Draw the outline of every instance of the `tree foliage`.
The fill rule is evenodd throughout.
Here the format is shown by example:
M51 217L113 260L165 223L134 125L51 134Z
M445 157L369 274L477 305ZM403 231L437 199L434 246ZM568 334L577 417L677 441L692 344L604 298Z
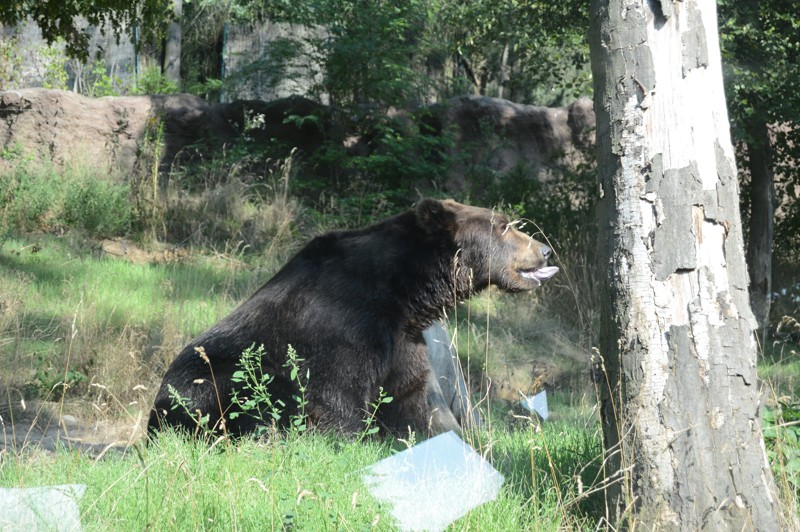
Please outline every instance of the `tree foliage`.
M762 114L770 122L796 121L800 115L800 97L796 88L800 82L800 64L797 59L800 49L800 14L795 3L782 0L750 0L746 1L722 0L719 4L721 40L727 85L731 99L729 106L737 126L740 120L754 114ZM734 131L739 137L743 136L742 131Z
M422 81L415 66L424 54L426 31L430 26L431 20L425 7L425 0L405 0L400 2L357 0L320 1L317 11L318 24L327 28L327 35L315 41L315 48L321 53L326 90L333 100L343 104L353 104L361 102L374 101L390 104L403 103L410 99L418 99Z
M376 102L392 105L415 101L428 101L465 91L509 98L519 102L558 105L589 91L588 52L585 35L588 20L585 3L529 2L518 0L377 0L186 0L182 20L185 42L183 76L190 83L216 77L221 67L218 53L208 53L220 48L226 24L247 24L268 21L283 22L324 29L316 37L293 43L295 56L311 53L306 62L313 61L324 79L319 89L340 104ZM0 4L0 24L13 26L29 18L37 24L48 44L63 38L68 54L85 61L89 55L90 25L120 35L136 26L146 42L160 38L171 15L171 0L70 0L11 0ZM276 48L283 61L293 61L284 45ZM274 69L276 61L266 61L262 68Z
M13 26L30 18L38 25L46 42L50 45L59 39L64 39L68 54L85 60L88 56L90 35L87 29L88 25L111 29L118 37L122 31L138 25L145 35L156 36L168 14L169 0L70 0L8 0L0 3L0 24Z
M490 1L432 0L367 1L363 0L301 0L289 3L279 0L269 0L260 4L256 15L269 20L326 28L326 36L309 42L317 55L324 78L324 90L337 102L382 102L389 105L403 103L407 100L423 101L466 92L511 98L522 103L561 104L590 90L586 36L588 17L584 3L526 2L515 0Z
M560 105L592 91L588 65L588 43L586 37L588 25L588 2L568 2L505 0L479 0L471 1L445 0L440 7L451 50L463 65L466 76L476 93L485 94L492 88L491 94L506 97L518 102Z

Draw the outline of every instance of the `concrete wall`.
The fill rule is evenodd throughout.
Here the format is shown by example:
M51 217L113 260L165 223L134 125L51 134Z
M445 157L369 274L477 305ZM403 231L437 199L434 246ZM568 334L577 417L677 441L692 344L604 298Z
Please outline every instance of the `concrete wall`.
M322 74L318 66L313 63L312 47L307 44L308 40L324 38L324 31L304 26L285 24L270 23L258 26L228 26L226 33L223 56L223 64L225 79L232 83L226 83L223 101L228 102L238 99L257 99L268 101L296 95L310 97L327 105L327 97L319 93L318 87L322 80ZM290 60L288 65L281 68L272 55L281 55L281 48L290 40L296 43L289 48L301 47L301 51Z
M91 71L95 59L100 57L106 68L106 75L118 79L121 91L134 86L138 68L159 63L159 57L141 52L137 55L131 34L121 34L118 44L111 32L104 36L98 28L91 28L92 37L88 65L66 57L63 45L47 46L37 25L30 21L15 27L0 27L0 89L15 89L31 87L63 88L84 94L91 94L91 85L94 78ZM271 54L279 50L282 43L289 39L302 43L307 39L324 37L323 31L287 24L264 24L256 26L227 26L224 42L222 75L228 82L222 95L223 103L239 99L250 99L268 101L295 95L311 97L327 104L327 97L319 94L317 88L322 79L319 68L312 64L311 48L305 45L286 68L278 68L270 62ZM66 84L54 83L51 74L66 68Z
M107 75L118 77L124 83L132 84L136 58L134 46L129 35L121 35L118 44L113 34L103 35L98 27L90 27L91 38L89 66L65 56L63 44L56 44L51 47L46 44L37 25L30 21L15 27L0 27L0 41L7 45L12 45L15 56L12 60L15 71L11 80L4 80L6 85L1 88L8 89L53 85L52 73L59 68L67 69L66 86L53 88L64 88L81 92L86 92L81 82L86 79L86 69L90 69L95 59L99 58L105 63Z

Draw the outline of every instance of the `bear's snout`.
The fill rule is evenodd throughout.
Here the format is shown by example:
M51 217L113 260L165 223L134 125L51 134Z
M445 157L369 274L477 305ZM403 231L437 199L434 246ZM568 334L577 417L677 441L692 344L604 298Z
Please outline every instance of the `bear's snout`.
M514 273L505 286L500 282L500 287L510 291L529 290L539 286L545 281L554 276L560 269L555 266L548 266L547 263L553 253L552 248L537 241L528 235L522 233L529 244L522 248L517 244L516 248L517 258Z

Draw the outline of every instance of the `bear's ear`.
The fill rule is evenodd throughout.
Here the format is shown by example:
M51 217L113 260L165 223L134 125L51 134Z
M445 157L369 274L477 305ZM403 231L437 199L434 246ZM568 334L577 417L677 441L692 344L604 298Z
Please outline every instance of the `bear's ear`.
M432 199L423 199L417 205L415 209L417 224L429 234L441 230L445 230L452 233L455 227L455 212L449 206L449 202L444 202Z

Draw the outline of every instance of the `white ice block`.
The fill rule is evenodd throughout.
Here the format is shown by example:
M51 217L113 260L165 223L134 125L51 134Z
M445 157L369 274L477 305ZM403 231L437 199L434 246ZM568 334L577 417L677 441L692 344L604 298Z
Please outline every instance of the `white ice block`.
M373 497L393 505L392 514L401 530L442 530L472 509L495 498L504 481L503 476L453 432L447 432L423 442L407 450L380 461L366 469L363 479Z
M547 420L548 416L548 409L546 392L544 390L534 396L526 396L521 402L522 407L532 413L538 414L542 420Z
M30 531L80 531L81 527L78 503L86 489L86 485L71 484L53 486L26 488L0 488L0 529L5 532Z

